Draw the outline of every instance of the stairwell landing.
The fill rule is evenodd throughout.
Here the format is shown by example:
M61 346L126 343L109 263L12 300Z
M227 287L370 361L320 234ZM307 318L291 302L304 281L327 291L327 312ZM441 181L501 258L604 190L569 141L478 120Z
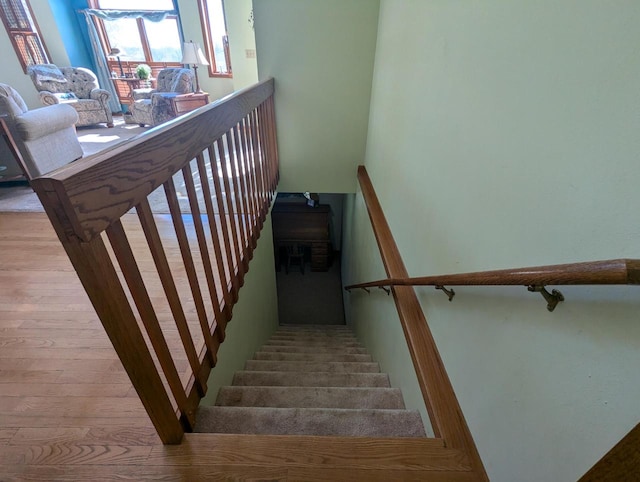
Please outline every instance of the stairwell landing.
M244 370L236 372L231 385L220 389L215 406L200 406L195 431L205 433L286 435L397 437L427 437L419 412L406 409L400 390L390 387L388 374L380 373L379 366L359 343L348 327L337 325L314 326L306 325L283 325L246 365Z

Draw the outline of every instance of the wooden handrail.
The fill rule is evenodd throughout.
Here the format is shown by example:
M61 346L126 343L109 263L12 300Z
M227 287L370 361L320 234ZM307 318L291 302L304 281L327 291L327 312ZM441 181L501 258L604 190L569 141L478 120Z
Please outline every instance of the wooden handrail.
M522 268L420 277L398 278L390 278L350 285L344 288L348 291L353 289L389 286L425 286L518 285L583 285L640 284L640 259L614 259L610 260Z
M272 78L169 122L105 152L78 161L31 182L116 351L163 443L180 443L185 431L193 430L196 409L207 388L207 379L215 360L246 272L279 179ZM148 196L162 185L169 214L153 214ZM174 180L178 172L184 179L188 207L181 206ZM159 316L155 301L163 295L170 311ZM181 379L178 365L187 363L186 379ZM193 180L197 178L201 186L201 199ZM138 222L127 215L134 208Z
M414 288L409 286L392 286L391 289L417 377L435 436L443 439L447 447L460 450L468 459L472 471L478 480L489 481L474 442L463 415L416 294ZM364 199L387 276L393 279L408 279L408 274L370 179L364 166L358 166L358 178Z

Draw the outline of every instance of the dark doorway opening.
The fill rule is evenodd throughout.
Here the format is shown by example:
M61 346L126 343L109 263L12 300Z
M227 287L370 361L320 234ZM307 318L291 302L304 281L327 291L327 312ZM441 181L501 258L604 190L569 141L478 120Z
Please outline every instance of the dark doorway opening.
M279 193L272 211L279 316L280 324L345 325L340 260L340 250L342 239L342 224L343 194Z

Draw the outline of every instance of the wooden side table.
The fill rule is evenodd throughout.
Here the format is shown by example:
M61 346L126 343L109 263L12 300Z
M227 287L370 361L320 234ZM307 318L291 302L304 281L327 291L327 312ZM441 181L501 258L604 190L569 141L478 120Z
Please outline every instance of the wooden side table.
M186 113L208 104L208 93L193 93L189 94L185 94L177 95L171 98L171 104L175 115L179 116Z
M134 102L133 95L134 89L143 88L143 87L153 85L151 81L155 81L155 78L151 78L146 81L132 77L114 77L112 80L118 94L120 102L128 105ZM120 88L126 86L126 89Z

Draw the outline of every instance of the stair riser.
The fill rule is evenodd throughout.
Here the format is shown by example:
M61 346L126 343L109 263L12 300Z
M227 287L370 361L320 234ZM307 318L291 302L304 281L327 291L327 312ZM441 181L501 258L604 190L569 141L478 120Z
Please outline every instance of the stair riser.
M306 361L329 362L372 362L372 355L345 354L347 355L331 354L294 353L270 352L257 352L254 356L255 360L289 361Z
M310 338L286 337L271 337L267 343L270 344L276 344L280 343L283 344L293 343L314 345L315 344L353 344L360 345L357 339L350 337L328 337L316 338L318 337Z
M293 330L283 330L281 329L274 332L274 335L283 335L306 336L354 336L354 332L348 329L336 330L319 330L315 329Z
M275 352L298 353L329 353L352 354L366 354L366 350L362 348L344 347L346 348L336 347L320 347L298 346L287 346L267 345L263 345L260 351L267 352Z
M301 386L308 387L312 386L319 387L390 387L387 374L355 373L298 372L262 372L240 371L235 373L233 380L233 385L238 386Z
M357 339L353 332L329 333L329 334L318 332L312 332L277 332L272 335L272 337L294 338L313 339L341 339L345 338L352 339Z
M419 413L402 410L358 410L324 409L220 407L201 407L198 416L199 422L195 430L217 433L264 434L281 435L317 435L386 437L425 437L425 432Z
M327 325L307 324L285 324L280 326L279 324L278 331L287 330L314 330L326 332L338 330L342 330L351 331L350 328L345 325L339 325L331 324Z
M340 373L380 373L379 363L331 362L320 363L316 362L290 362L259 360L248 360L245 365L245 371L279 371L283 372L296 371L319 372Z
M305 342L293 341L273 340L265 343L263 346L297 347L302 348L324 349L322 348L337 350L354 348L359 349L365 349L359 343L355 342L346 342L348 343L332 341L334 342Z
M216 401L217 406L265 407L282 408L332 408L355 409L393 409L400 410L405 408L401 394L398 389L384 388L341 388L329 387L325 388L313 387L241 387L234 386L221 388Z

